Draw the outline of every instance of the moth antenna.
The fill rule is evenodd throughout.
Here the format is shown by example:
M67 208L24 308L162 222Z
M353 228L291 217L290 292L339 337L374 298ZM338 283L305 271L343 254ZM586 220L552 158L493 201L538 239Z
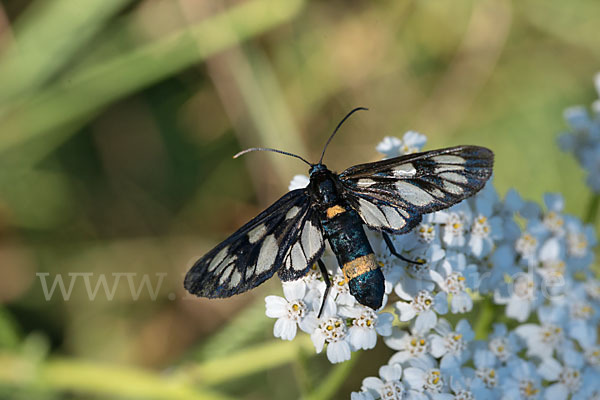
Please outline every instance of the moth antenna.
M310 166L314 166L312 164L300 156L287 152L275 149L269 148L250 148L239 152L233 156L234 159L247 153L255 151L269 151L289 156L297 158L301 160Z
M325 145L320 159L318 164L321 164L327 147L341 126L351 115L357 111L362 110L368 110L368 108L362 107L357 107L349 112L340 122L337 126L334 131L329 138Z

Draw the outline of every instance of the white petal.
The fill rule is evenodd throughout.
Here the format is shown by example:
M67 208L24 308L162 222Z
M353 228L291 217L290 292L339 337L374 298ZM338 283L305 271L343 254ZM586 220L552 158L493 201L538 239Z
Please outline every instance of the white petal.
M558 379L559 375L562 370L561 364L556 360L552 358L547 358L539 365L538 370L539 374L545 379L549 381L555 381Z
M305 283L301 280L297 280L295 281L283 282L283 289L285 297L290 301L292 301L304 298L306 291L306 287Z
M362 380L362 389L370 389L379 392L382 387L383 387L384 383L381 379L374 377L368 377Z
M425 379L425 373L421 369L410 367L404 370L403 378L403 382L407 384L409 388L417 390L421 390L426 382Z
M303 318L298 324L301 330L307 333L312 333L318 326L318 320L316 314L312 312L311 312Z
M375 329L377 333L381 336L387 336L391 335L392 331L392 324L395 317L390 313L382 313L378 315L376 328Z
M350 347L346 341L340 341L336 342L332 342L328 344L327 349L327 357L331 363L338 363L346 361L350 359L351 355Z
M432 329L436 325L437 321L437 317L436 313L431 310L426 310L418 315L415 321L415 326L414 328L416 332L425 333Z
M377 339L377 335L375 331L371 329L367 329L359 327L352 327L349 331L349 340L354 350L362 349L366 350L374 348L376 344Z
M312 340L315 347L316 353L320 353L323 349L325 342L325 337L319 330L315 330L311 335L311 340Z
M454 295L452 299L451 304L452 313L465 313L471 311L473 306L472 300L470 296L465 292L461 292Z
M395 305L400 321L404 322L412 319L416 316L416 312L414 308L411 304L401 301L395 303Z
M544 396L545 400L565 400L568 398L569 392L568 388L565 385L556 383L546 388Z
M401 350L405 348L409 335L409 333L397 327L392 327L392 334L384 339L386 345L394 350Z
M266 308L266 316L272 318L279 318L285 316L287 313L287 306L288 302L284 298L277 296L268 296L265 298Z
M446 347L445 346L444 339L438 335L430 335L429 338L431 344L431 348L430 352L433 357L438 358L442 357L447 351Z
M530 303L515 297L511 297L506 307L505 311L507 316L515 319L520 322L524 322L529 317L530 311Z
M400 380L402 373L402 366L398 363L390 365L382 366L379 370L379 375L387 382Z
M292 340L296 336L297 328L296 323L288 319L284 318L280 318L275 322L274 329L274 336L279 337L284 340Z

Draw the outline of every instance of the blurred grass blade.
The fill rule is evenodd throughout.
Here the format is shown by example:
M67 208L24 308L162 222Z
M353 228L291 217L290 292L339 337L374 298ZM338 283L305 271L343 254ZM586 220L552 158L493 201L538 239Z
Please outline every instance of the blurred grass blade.
M259 372L286 364L296 360L298 352L302 349L314 349L311 339L308 335L302 334L290 342L276 340L225 356L214 359L188 368L181 367L178 376L183 381L197 381L200 383L210 385L231 381L247 375Z
M15 40L3 54L0 64L0 104L25 92L34 90L72 59L73 55L102 29L107 21L132 0L85 0L85 5L79 0L39 0L28 8L22 18L18 20L14 32Z
M133 367L119 366L112 364L104 364L65 358L55 358L33 366L29 361L11 354L0 354L0 385L7 386L41 389L45 391L76 393L84 394L94 398L101 396L107 396L111 398L128 398L178 400L227 400L231 398L214 391L196 388L189 385L173 382L170 376Z
M95 112L114 101L163 79L232 46L269 29L293 17L299 10L302 4L302 0L290 0L283 2L271 0L256 0L242 3L220 14L199 22L155 42L126 51L100 64L69 74L68 79L59 82L6 113L0 121L2 136L0 140L0 152L47 132L79 119L88 118Z

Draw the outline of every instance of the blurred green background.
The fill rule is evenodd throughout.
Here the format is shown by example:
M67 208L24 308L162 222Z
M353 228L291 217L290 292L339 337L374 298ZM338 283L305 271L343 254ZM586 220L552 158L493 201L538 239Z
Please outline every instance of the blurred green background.
M544 191L562 192L567 199L567 211L581 216L590 199L576 161L559 150L554 139L565 127L561 113L566 106L591 103L597 96L591 80L600 67L600 3L596 0L449 0L319 1L287 0L208 1L204 0L2 0L0 10L0 399L107 399L347 398L365 376L376 374L391 352L380 347L332 368L323 355L315 356L306 336L291 343L272 340L272 323L264 314L264 295L281 291L277 278L250 293L224 300L187 299L182 288L183 277L192 262L285 192L292 175L307 172L305 165L287 157L258 152L233 161L232 154L251 146L276 147L315 161L334 126L352 107L367 106L371 111L354 116L330 145L325 161L334 170L379 158L374 146L384 137L414 130L428 135L428 149L461 144L485 145L496 152L495 183L501 195L514 186L525 198L540 201ZM116 274L128 273L137 288L145 275L157 290L155 299L145 288L135 300L124 276L110 301L101 287L95 299L89 300L82 274L89 274L92 288L103 273L112 287ZM68 302L57 293L46 301L38 273L46 273L49 284L59 274L67 284L79 272Z

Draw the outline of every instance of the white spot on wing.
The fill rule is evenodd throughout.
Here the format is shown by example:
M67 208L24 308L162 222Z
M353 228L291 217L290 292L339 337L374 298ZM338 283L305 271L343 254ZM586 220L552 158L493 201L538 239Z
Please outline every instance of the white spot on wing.
M392 174L394 177L401 178L406 178L414 176L416 174L416 170L412 163L406 163L394 167L392 170Z
M442 198L445 197L445 193L444 193L440 190L437 188L431 188L427 190L429 191L428 192L434 196L438 198Z
M442 173L438 175L444 179L457 183L467 184L468 180L465 176L454 172L445 172L447 173Z
M450 193L455 195L459 195L463 193L463 189L459 186L452 183L448 181L445 180L441 182L443 182L444 190L445 190Z
M295 217L298 213L300 211L300 207L296 206L294 206L286 213L286 217L284 217L288 220Z
M266 233L267 232L265 224L261 224L249 231L247 235L248 235L248 241L252 244L253 244L259 241Z
M410 215L405 210L401 208L397 208L396 211L400 212L400 213L405 219L409 219L410 217Z
M389 222L389 226L396 229L401 229L406 223L405 219L401 217L397 211L394 208L386 206L384 206L379 208L383 211Z
M300 270L304 269L307 265L307 261L304 253L301 248L300 243L297 242L292 248L290 255L291 257L292 264L292 268L296 270Z
M437 156L431 158L438 163L447 164L463 164L465 163L465 159L461 157L454 155L441 155Z
M429 204L435 200L430 194L414 185L407 182L402 181L398 181L395 185L398 190L401 197L406 201L416 206L425 206Z
M226 281L229 276L234 268L235 268L233 264L230 264L224 271L222 274L219 279L219 283L222 284Z
M233 273L232 273L230 282L229 283L229 287L233 289L234 288L238 285L241 279L241 275L239 271L236 269L234 269Z
M221 275L226 268L227 268L234 263L237 258L238 257L234 255L232 256L225 261L227 262L222 262L220 266L214 271L214 275L217 276Z
M246 279L246 281L250 280L254 274L255 269L255 265L250 265L252 266L248 266L245 273Z
M210 263L208 267L208 271L211 272L224 260L228 252L229 246L225 246L224 248L217 253Z
M322 243L322 236L318 228L310 220L305 223L302 233L301 237L302 245L306 253L306 256L309 258L313 257L318 251L321 247Z
M388 224L386 219L383 213L374 204L363 199L359 197L360 212L364 219L369 225L376 226L387 226Z
M466 168L462 165L442 165L435 168L434 171L435 174L446 172L455 171L461 171L465 169Z
M363 179L359 179L357 182L357 186L360 187L369 187L375 184L377 182L371 179L365 178Z
M257 261L256 266L256 275L260 274L266 271L272 267L277 255L278 246L274 234L269 234L265 239L262 244Z

